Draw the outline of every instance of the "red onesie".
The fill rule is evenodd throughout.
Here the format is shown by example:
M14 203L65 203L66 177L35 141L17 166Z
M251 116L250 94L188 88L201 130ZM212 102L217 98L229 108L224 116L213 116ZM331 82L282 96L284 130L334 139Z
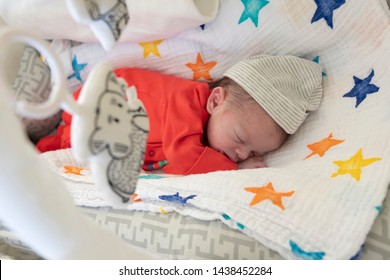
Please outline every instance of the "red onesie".
M125 79L129 86L133 85L137 88L138 98L144 103L150 122L150 128L145 155L145 164L163 161L168 161L167 165L162 168L164 172L172 174L197 174L220 170L232 170L237 169L237 164L233 162L224 155L205 145L205 128L209 115L206 109L207 100L210 94L208 83L194 81L137 68L122 68L114 71L116 75ZM63 113L64 125L60 126L55 135L43 138L38 142L37 147L41 152L70 147L70 132L71 118L69 114ZM80 89L73 94L77 99Z

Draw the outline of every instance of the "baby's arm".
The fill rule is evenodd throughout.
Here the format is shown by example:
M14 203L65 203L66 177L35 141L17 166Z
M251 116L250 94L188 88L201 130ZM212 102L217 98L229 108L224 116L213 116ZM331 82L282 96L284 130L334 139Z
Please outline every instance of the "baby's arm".
M254 157L250 157L238 163L238 169L246 169L261 168L266 167L266 166L263 160L263 157L259 157L253 156Z

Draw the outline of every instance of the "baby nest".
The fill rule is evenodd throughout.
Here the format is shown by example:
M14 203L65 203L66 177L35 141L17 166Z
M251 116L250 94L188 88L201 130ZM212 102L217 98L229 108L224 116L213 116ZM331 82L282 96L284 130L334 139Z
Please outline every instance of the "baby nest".
M227 68L245 58L257 54L294 55L315 61L323 67L323 98L319 110L310 114L298 131L278 150L264 157L268 168L219 172L187 176L141 176L136 191L138 199L129 205L127 209L161 212L176 212L205 220L218 219L254 238L289 259L350 259L358 254L375 219L379 212L387 191L390 177L390 129L390 94L390 25L388 7L384 0L329 1L321 0L274 1L260 0L222 0L216 19L210 23L188 30L168 39L139 43L120 43L107 53L99 44L83 44L69 48L67 66L76 61L69 69L68 85L74 89L83 83L94 65L103 60L109 61L115 67L141 67L200 81L218 80ZM71 182L68 186L78 205L91 206L105 206L90 184Z

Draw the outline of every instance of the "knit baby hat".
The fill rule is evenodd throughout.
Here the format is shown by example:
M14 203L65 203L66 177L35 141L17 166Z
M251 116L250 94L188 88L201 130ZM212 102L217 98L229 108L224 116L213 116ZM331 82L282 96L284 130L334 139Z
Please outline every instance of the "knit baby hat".
M234 65L223 74L237 83L253 97L258 103L274 120L287 134L294 134L306 118L310 111L314 111L319 107L322 96L322 69L320 65L315 62L289 55L283 56L257 55L246 59Z

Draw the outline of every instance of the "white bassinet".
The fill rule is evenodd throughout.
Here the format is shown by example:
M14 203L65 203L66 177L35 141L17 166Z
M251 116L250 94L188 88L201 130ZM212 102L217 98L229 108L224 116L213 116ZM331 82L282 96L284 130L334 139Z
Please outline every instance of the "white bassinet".
M89 219L114 232L128 243L156 254L161 258L184 259L349 259L390 259L388 200L384 202L390 179L390 25L388 4L383 0L332 1L312 0L297 0L251 1L257 4L252 6L246 1L221 0L216 18L211 22L188 29L170 38L145 42L130 42L125 39L106 52L98 42L76 44L57 39L53 44L61 56L67 69L69 89L74 90L83 83L94 66L101 61L109 61L115 68L128 66L146 68L197 80L218 79L229 66L247 57L257 54L291 54L315 61L323 67L324 97L319 110L309 116L304 124L281 149L266 156L267 168L261 169L218 172L188 176L167 176L163 174L141 174L136 191L137 195L125 211L109 208L95 188L91 177L65 173L64 166L82 166L73 159L70 150L60 150L39 155L47 164L47 169L55 172L71 194L74 202ZM9 244L27 249L26 244L5 227L0 230L0 236ZM265 192L265 198L252 205L251 200ZM59 24L54 15L48 24ZM166 197L181 198L181 203ZM282 195L294 192L290 197Z

